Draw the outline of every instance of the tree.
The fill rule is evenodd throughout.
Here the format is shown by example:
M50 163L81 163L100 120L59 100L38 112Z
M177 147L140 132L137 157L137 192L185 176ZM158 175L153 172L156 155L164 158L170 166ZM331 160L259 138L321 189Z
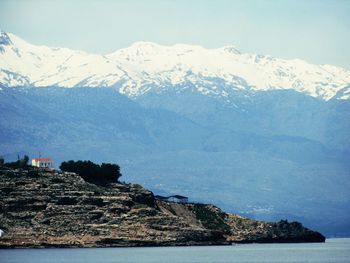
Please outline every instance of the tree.
M102 163L101 167L100 168L100 173L102 177L107 179L108 180L112 181L116 179L117 181L121 175L120 171L120 167L118 165L114 164L106 163ZM117 180L116 178L117 176Z
M21 160L18 155L18 160L14 162L12 162L4 163L4 167L5 166L13 168L28 168L29 157L27 155L24 155L24 156Z
M86 181L94 183L100 183L117 182L120 177L121 177L120 168L117 164L103 163L100 165L94 163L90 161L80 161L82 160L75 161L71 160L67 162L62 162L59 168L63 171L76 173L82 177Z
M26 155L25 154L23 158L19 160L19 167L23 168L28 166L29 159L30 158Z

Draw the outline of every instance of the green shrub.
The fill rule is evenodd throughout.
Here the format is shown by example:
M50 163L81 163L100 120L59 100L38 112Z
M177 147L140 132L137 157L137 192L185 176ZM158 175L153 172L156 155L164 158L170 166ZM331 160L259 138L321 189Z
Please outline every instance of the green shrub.
M203 226L208 229L217 230L225 232L229 232L230 231L230 227L226 224L223 218L222 218L216 213L210 209L207 205L203 204L195 204L194 207L194 211L198 220L200 220Z
M29 157L27 155L23 155L25 156L21 159L20 160L18 156L18 160L14 162L10 162L8 163L4 162L4 161L3 159L4 164L3 165L8 167L16 169L17 168L28 168Z
M71 160L67 162L62 162L59 168L63 171L76 173L82 177L86 181L94 183L100 183L117 182L121 176L120 168L117 164L103 163L100 165L94 163L90 161L80 161L82 160L75 161Z

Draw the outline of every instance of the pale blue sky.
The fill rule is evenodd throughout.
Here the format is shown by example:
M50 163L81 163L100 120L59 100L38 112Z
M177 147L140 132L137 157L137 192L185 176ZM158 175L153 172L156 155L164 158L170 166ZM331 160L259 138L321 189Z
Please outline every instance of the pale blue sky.
M350 0L332 0L316 1L312 0L270 1L196 0L150 0L138 1L128 0L122 1L102 0L98 1L86 0L55 1L33 0L0 0L0 28L5 31L14 33L32 43L73 48L101 54L109 53L138 41L151 41L163 44L173 44L177 43L196 44L211 48L219 47L230 44L234 45L243 52L266 54L284 58L300 58L316 64L333 64L350 69Z

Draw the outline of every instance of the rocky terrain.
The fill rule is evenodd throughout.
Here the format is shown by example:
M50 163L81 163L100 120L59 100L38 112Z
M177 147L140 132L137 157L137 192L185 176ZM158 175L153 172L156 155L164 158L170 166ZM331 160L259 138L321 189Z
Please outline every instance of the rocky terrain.
M246 243L255 242L324 242L325 237L319 233L310 230L296 222L290 223L283 221L272 223L252 220L232 214L228 214L213 205L199 204L179 204L155 199L153 193L136 184L113 183L104 186L87 183L77 174L31 168L25 170L8 168L0 165L0 227L6 234L0 238L0 247L98 247L121 246L218 245L230 244L236 242Z

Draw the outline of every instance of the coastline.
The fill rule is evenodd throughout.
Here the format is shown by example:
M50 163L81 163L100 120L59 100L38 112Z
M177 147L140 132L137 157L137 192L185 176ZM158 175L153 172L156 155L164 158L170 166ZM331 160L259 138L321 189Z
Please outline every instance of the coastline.
M282 220L278 222L268 222L252 220L238 215L225 213L219 208L211 204L181 203L172 202L156 199L152 192L136 184L113 183L101 186L85 182L82 178L75 174L34 168L22 169L12 169L0 166L0 181L1 197L0 202L3 213L0 218L0 228L5 229L5 236L0 239L0 248L18 248L22 247L33 248L66 248L131 247L207 246L258 243L285 243L324 242L325 238L322 234L303 227L301 223Z

